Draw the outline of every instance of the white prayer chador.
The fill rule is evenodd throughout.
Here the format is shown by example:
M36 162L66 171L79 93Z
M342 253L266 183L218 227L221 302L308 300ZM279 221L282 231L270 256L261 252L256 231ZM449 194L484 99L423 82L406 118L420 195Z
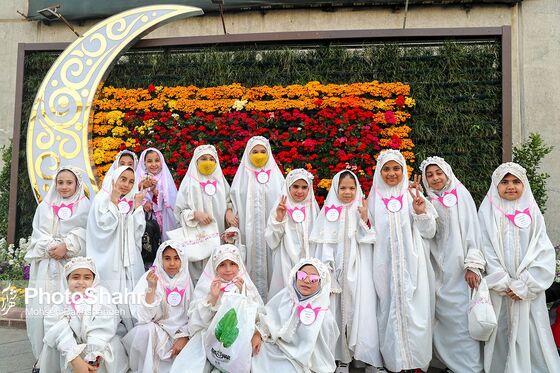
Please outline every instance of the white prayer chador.
M136 326L122 339L128 354L132 372L169 372L174 359L171 355L171 350L177 338L188 337L187 327L188 319L187 313L193 291L192 282L188 270L186 256L179 242L165 241L159 246L154 263L156 273L158 280L154 302L150 304L146 303L145 297L149 288L146 278L148 272L142 276L134 290L134 294L139 294L140 304L131 306L131 313L137 321ZM168 248L175 249L181 260L181 267L175 276L171 277L164 271L163 262L163 252Z
M246 263L249 274L253 280L262 298L266 300L271 277L272 259L265 238L265 233L268 217L271 211L276 208L279 195L281 194L284 183L284 179L280 170L273 157L269 141L261 136L255 136L248 141L238 169L231 186L230 191L234 212L238 217L242 243L246 245ZM249 157L251 151L257 144L266 147L268 158L267 163L261 168L257 168L250 162Z
M260 352L252 359L252 372L295 372L299 373L316 372L332 372L336 369L334 351L339 332L336 322L329 307L330 303L331 278L329 268L316 258L306 258L299 261L292 269L289 275L290 283L268 302L266 306L266 314L261 320L258 327L263 339ZM316 268L321 278L318 292L308 297L303 296L296 291L296 272L306 265L310 265ZM299 318L304 317L305 325ZM314 315L315 319L309 324L313 317L308 315ZM307 306L313 310L307 311Z
M225 214L227 209L232 207L230 199L230 186L223 174L216 149L211 145L200 145L195 150L187 171L180 185L177 197L175 209L175 216L180 225L184 227L196 227L199 223L194 218L195 211L201 211L211 215L212 219L217 223L217 229L215 234L220 234L225 231ZM197 167L197 162L202 155L211 155L216 161L216 169L209 175L204 175L200 173ZM192 263L190 270L194 279L198 279L206 263L206 260Z
M99 285L99 276L92 258L76 257L68 262L64 268L66 279L75 269L89 269L95 276L91 287L86 290L84 294L74 294L68 297L67 304L54 306L45 318L45 323L50 325L44 337L44 343L39 362L40 372L62 372L69 373L73 371L71 361L80 355L86 363L100 358L100 366L96 371L102 373L119 373L128 371L128 360L125 349L116 333L119 320L117 308L111 303L110 295L106 289Z
M148 148L141 153L136 172L136 180L138 184L148 175L157 180L157 184L158 196L154 199L154 194L150 191L146 194L145 201L149 201L153 203L153 211L162 233L162 240L168 240L167 231L177 228L177 223L174 215L174 211L177 195L177 189L172 176L166 163L163 155L158 149L152 148ZM147 169L145 162L146 154L151 151L156 152L160 160L161 170L157 175L151 175Z
M123 155L127 155L133 158L133 164L132 168L135 170L137 167L138 161L138 157L134 152L127 150L123 150L118 153L113 163L105 175L102 184L102 189L110 189L111 185L112 177L113 172L120 166L120 160Z
M100 191L96 196L89 214L86 238L88 256L94 260L99 269L102 284L113 293L118 292L123 295L127 292L131 292L144 272L144 267L141 255L141 246L142 238L145 228L145 220L143 208L139 206L134 210L134 198L137 191L137 182L126 196L122 196L118 206L125 206L122 211L111 200L111 194L115 183L124 171L129 170L134 172L131 167L121 166L113 173L113 183L110 189ZM118 307L124 314L122 318L126 331L130 331L133 327L128 304L123 304ZM126 212L127 203L130 209Z
M480 231L475 204L469 192L455 176L450 165L441 157L429 157L421 163L422 179L427 194L438 214L436 234L431 243L431 261L435 275L435 322L433 326L433 343L436 355L441 362L454 372L482 372L483 368L480 343L470 337L468 329L468 309L470 298L470 289L464 278L465 270L469 269L480 275L484 270L485 262L480 245ZM437 165L447 177L447 182L441 190L437 191L429 187L425 170L431 165Z
M238 265L239 269L238 277L242 277L244 281L245 295L250 302L258 305L257 320L264 311L264 305L256 288L248 274L244 265L238 248L230 244L224 244L214 249L202 275L195 288L188 312L189 321L187 327L191 339L176 358L170 373L179 373L190 372L194 373L209 372L213 369L211 365L207 360L204 344L204 336L213 319L221 305L221 296L214 306L210 305L208 298L212 281L217 275L217 269L219 264L226 260L230 260ZM224 285L223 292L239 292L237 286L229 283Z
M382 366L376 323L371 322L376 319L376 299L371 270L373 266L373 245L376 239L374 229L367 226L360 216L358 209L364 198L359 181L355 174L347 170L336 173L324 204L314 224L310 240L316 243L316 251L314 255L328 266L332 277L332 285L331 310L337 322L340 332L335 351L335 359L348 364L353 358L375 366ZM356 183L356 195L354 201L345 205L337 197L341 174L350 175Z
M314 245L310 244L309 237L315 220L319 212L319 208L313 190L313 175L303 169L294 169L287 175L281 196L287 196L287 212L282 222L276 221L276 207L271 210L265 234L266 241L272 252L272 259L273 263L270 287L268 295L269 299L290 283L288 276L294 265L302 258L307 258L314 250ZM307 183L309 190L307 197L302 202L295 202L290 193L290 188L297 180L302 180Z
M545 290L552 284L555 274L555 251L547 235L543 217L535 201L524 169L516 163L504 163L493 172L491 186L479 209L479 216L482 235L481 241L487 263L486 268L486 279L499 325L484 346L484 368L487 373L505 372L510 373L521 373L560 372L560 361L552 335L545 299ZM515 175L523 184L524 189L520 198L514 201L510 201L500 198L497 186L507 174ZM522 299L516 302L504 294L508 288ZM531 216L513 216L518 211L527 213ZM524 228L516 226L512 220ZM511 221L504 215L510 215Z
M392 371L420 368L427 371L432 355L432 325L434 301L433 286L433 273L430 262L429 244L423 240L433 238L435 234L437 213L432 204L426 200L426 214L417 215L414 211L409 191L406 161L398 150L385 150L380 153L377 161L372 188L369 195L368 207L376 230L376 241L373 262L373 276L378 299L377 314L381 351L385 367ZM381 169L389 161L395 161L402 167L403 173L402 181L393 187L386 184L381 175ZM400 206L395 200L402 198ZM400 209L394 212L389 211L388 206L395 210Z
M57 260L49 256L49 249L61 243L65 243L67 248L66 258L84 255L86 247L86 228L87 218L90 207L90 201L85 195L82 178L79 170L72 167L64 167L58 170L57 175L62 171L69 171L75 176L77 181L75 194L68 198L64 198L56 191L56 176L47 194L36 210L33 221L33 228L28 251L24 259L31 264L29 282L28 287L48 293L63 291L66 285L63 270L66 259ZM45 329L43 324L44 306L40 304L39 297L32 297L26 304L28 337L31 343L33 354L37 358L42 348Z

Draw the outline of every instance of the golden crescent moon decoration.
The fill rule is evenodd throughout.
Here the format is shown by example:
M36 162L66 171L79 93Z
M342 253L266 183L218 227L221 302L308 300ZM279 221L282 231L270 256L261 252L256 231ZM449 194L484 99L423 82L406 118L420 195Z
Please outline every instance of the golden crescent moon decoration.
M63 166L71 165L81 169L87 176L84 180L86 190L91 194L96 193L99 189L91 161L91 128L89 124L92 104L98 88L114 64L134 43L153 30L175 19L189 17L204 14L200 8L177 5L156 5L136 8L120 13L98 23L66 48L50 68L39 88L30 115L27 133L27 164L29 177L36 199L40 202L47 192L57 169Z

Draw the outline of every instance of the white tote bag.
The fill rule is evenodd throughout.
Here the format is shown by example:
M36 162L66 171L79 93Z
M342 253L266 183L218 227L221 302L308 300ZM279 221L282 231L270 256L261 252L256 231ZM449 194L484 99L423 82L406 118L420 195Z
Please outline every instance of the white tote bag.
M250 373L251 365L252 351L251 340L253 336L255 328L255 321L257 310L257 305L249 303L245 295L233 293L223 293L220 307L214 317L206 333L204 343L206 352L206 356L209 362L220 371L228 373Z
M186 255L189 261L192 262L208 259L214 249L220 245L220 236L217 224L214 220L212 223L203 226L199 225L194 227L184 226L167 232L169 239L180 242L184 245Z
M472 338L476 340L486 342L497 326L497 321L494 309L492 305L486 280L482 278L478 288L473 290L471 295L471 299L469 303L468 316L468 323L469 333Z

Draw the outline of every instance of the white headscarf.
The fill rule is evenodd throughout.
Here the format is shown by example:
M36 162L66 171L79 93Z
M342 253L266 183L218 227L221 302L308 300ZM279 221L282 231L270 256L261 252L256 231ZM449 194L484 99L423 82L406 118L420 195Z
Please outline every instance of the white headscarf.
M465 260L465 267L478 269L484 271L485 262L484 257L480 248L480 233L478 219L473 220L476 215L476 206L471 195L464 185L460 182L454 174L450 165L441 157L434 156L428 158L421 163L420 167L422 174L422 181L427 194L438 214L436 236L436 242L447 242L449 234L450 226L453 222L458 222L461 234L463 253ZM426 175L426 169L431 165L437 165L447 177L447 181L444 186L440 191L433 190L429 185ZM456 205L447 208L443 203L448 203L443 200L449 194L451 194L450 198L456 197ZM440 270L443 270L441 258L434 254L436 261L440 266Z
M348 219L349 219L346 231L350 237L356 234L356 230L360 219L359 214L357 209L362 203L364 195L357 177L352 171L344 170L339 172L333 177L332 184L323 206L314 224L312 232L310 237L311 241L318 243L336 243L340 241L340 232L344 232L346 224L344 218L347 215L343 213L345 208L349 210ZM343 204L338 197L338 191L341 175L348 173L353 177L356 184L356 194L354 200L348 204ZM331 209L339 210L339 218L335 221L328 221L327 214Z
M176 287L188 288L189 296L189 300L192 292L192 283L188 268L188 260L183 245L176 241L168 240L161 243L157 251L154 263L155 271L158 277L161 281L160 284L165 284L172 289ZM163 254L166 248L170 248L176 251L181 261L181 268L172 278L165 272L163 264Z
M115 159L113 163L105 175L103 180L102 187L104 189L109 189L112 178L112 173L119 167L120 167L119 163L122 156L125 155L131 156L133 159L133 164L131 167L136 170L138 163L138 159L137 155L133 152L128 150L123 150L117 154Z
M238 215L242 242L246 245L247 251L246 265L251 276L255 281L260 293L266 298L269 274L268 263L268 251L264 236L267 220L271 212L275 207L284 183L284 179L272 153L269 141L261 136L254 136L248 141L239 166L231 186L230 193L234 211ZM249 157L252 149L259 144L265 147L268 155L267 163L261 168L257 168L250 162ZM268 183L262 184L257 181L257 173L262 171L269 172Z
M96 288L99 284L99 278L94 261L88 257L78 256L80 257L75 257L71 259L65 264L64 269L64 275L66 280L70 274L74 271L78 269L87 269L91 271L94 276L93 283L91 288Z
M212 215L218 224L219 232L225 231L224 218L225 212L227 208L227 200L229 196L230 187L224 175L221 167L216 149L213 145L201 145L196 148L192 157L187 171L180 185L175 208L175 217L181 222L181 212L185 209L196 211L203 211ZM216 160L216 169L209 175L204 175L199 172L197 166L198 159L204 155L210 155ZM204 184L216 182L214 195L208 195L204 190Z
M136 169L136 182L139 184L149 173L146 167L145 160L147 153L152 151L156 153L160 159L161 169L157 175L150 175L157 180L157 188L159 192L158 201L158 205L154 204L153 208L156 213L161 211L163 226L161 227L163 240L167 237L166 231L175 229L177 224L173 212L175 207L177 195L177 189L175 183L167 165L166 164L163 154L157 149L153 148L148 148L141 153L137 168ZM146 199L151 199L151 193L147 194ZM163 198L163 202L160 202L159 198Z

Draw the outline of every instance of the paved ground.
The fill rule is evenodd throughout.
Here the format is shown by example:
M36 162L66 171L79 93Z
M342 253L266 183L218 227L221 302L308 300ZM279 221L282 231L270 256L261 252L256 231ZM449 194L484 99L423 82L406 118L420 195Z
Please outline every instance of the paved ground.
M19 328L13 328L2 326L0 329L0 373L30 373L34 363L34 359L31 350L31 346L28 340L26 330Z

